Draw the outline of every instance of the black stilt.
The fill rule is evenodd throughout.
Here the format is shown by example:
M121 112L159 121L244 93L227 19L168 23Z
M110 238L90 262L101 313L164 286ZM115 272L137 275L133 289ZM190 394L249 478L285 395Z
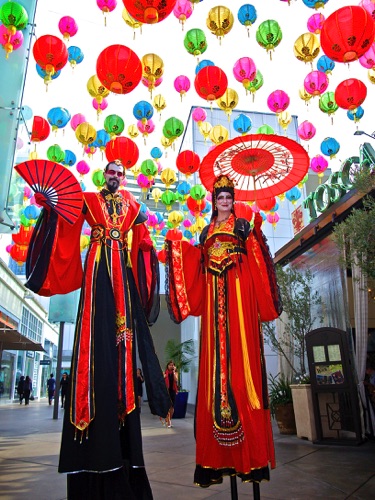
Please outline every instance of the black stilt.
M236 479L236 475L232 475L230 476L231 494L231 500L236 500L238 499L237 486Z
M260 488L259 483L255 482L253 482L253 496L254 500L260 500Z

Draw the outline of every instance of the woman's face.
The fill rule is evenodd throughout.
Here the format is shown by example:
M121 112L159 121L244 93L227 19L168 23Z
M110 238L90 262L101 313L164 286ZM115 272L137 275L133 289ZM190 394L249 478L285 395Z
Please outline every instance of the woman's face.
M216 200L216 204L218 212L218 214L225 215L229 215L232 210L233 206L233 201L232 194L229 192L224 191L219 193Z
M174 363L172 362L168 364L168 370L173 370L174 368Z

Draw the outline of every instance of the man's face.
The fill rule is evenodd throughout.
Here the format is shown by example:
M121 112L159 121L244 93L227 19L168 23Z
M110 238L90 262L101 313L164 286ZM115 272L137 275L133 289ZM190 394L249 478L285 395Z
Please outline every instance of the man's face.
M104 178L105 178L108 190L112 193L115 193L118 189L123 179L124 175L124 167L115 163L110 163L107 170L104 173Z

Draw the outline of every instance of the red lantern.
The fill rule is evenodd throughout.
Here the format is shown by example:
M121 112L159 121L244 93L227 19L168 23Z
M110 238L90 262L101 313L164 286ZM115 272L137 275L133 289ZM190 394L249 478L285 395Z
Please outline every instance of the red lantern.
M186 200L186 204L190 211L194 216L198 216L204 209L206 205L206 201L204 199L202 200L196 200L190 196L188 196Z
M269 197L271 198L266 198L261 200L257 200L257 207L261 210L266 211L270 211L276 204L276 198L274 197Z
M19 232L17 233L12 234L12 240L16 245L23 246L28 246L30 242L33 231L34 228L30 226L31 227L26 227L21 225L20 228Z
M50 126L47 120L42 117L38 116L34 116L33 121L31 136L31 141L34 142L39 142L43 141L47 139L50 133Z
M235 214L237 218L242 218L246 219L249 223L251 221L253 216L253 212L251 207L248 203L240 201L236 201L236 202L234 206Z
M157 257L159 261L160 262L164 264L166 263L166 253L165 249L160 250L157 254Z
M127 47L118 44L109 46L100 53L97 60L96 69L97 76L103 85L112 92L119 94L127 94L136 88L140 82L142 77L142 64L136 53Z
M33 55L37 64L45 71L49 79L58 71L62 69L66 64L68 60L68 52L65 43L57 37L52 35L45 35L38 38L35 42L33 48Z
M134 166L138 160L139 156L139 151L138 147L134 141L129 138L120 136L115 139L110 141L106 145L105 150L105 154L108 161L109 162L117 160L121 161L125 168L130 168Z
M352 78L342 81L337 87L335 91L335 99L336 103L339 107L347 110L351 110L355 109L363 103L366 97L367 93L367 88L365 84L361 81L357 79Z
M374 40L375 32L375 25L371 16L366 10L359 6L346 6L332 13L325 21L323 25L320 37L320 41L322 49L326 55L334 61L347 63L359 59L370 47Z
M179 171L187 176L187 177L194 173L198 171L200 166L200 158L198 154L190 150L186 150L179 153L176 159L176 166Z
M16 244L15 244L11 246L10 251L10 255L15 262L19 265L23 265L26 261L28 249L28 246L20 246Z
M228 82L226 74L223 70L216 66L205 66L198 72L195 78L194 84L197 94L201 97L209 102L211 102L223 96L228 86Z
M165 239L168 240L173 241L177 241L182 240L182 238L183 236L181 231L175 228L173 229L168 230L165 236Z
M130 15L140 23L153 24L160 22L170 15L174 8L177 0L165 0L161 3L160 0L137 0L135 3L134 0L123 0L123 3Z

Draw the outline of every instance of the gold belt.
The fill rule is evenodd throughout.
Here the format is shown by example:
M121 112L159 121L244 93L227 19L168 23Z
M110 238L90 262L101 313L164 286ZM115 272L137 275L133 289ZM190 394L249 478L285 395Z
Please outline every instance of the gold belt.
M236 253L246 253L246 249L231 242L223 242L218 239L216 239L213 244L209 247L207 252L210 257L221 257L225 254Z
M127 239L127 233L116 228L106 228L101 225L92 225L90 240L92 242L101 241L105 241L108 237L108 239L117 240L126 243Z

